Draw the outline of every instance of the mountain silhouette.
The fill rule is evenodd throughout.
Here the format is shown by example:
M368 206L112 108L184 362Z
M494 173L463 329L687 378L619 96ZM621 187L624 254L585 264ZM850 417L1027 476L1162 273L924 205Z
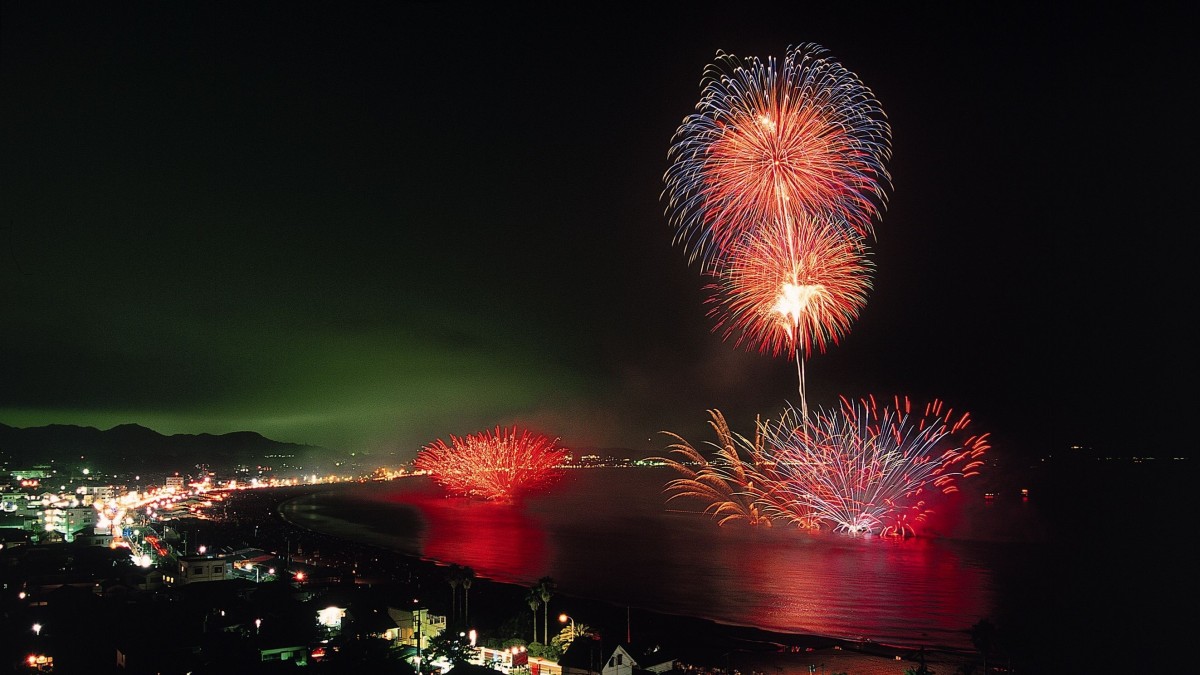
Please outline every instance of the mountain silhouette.
M333 451L316 446L274 441L249 430L216 435L207 433L165 435L137 424L122 424L103 431L94 427L56 424L38 427L18 428L0 423L0 461L9 471L46 467L74 476L84 468L95 474L107 475L144 474L149 476L174 474L195 475L204 467L221 475L256 472L259 467L268 467L276 474L322 473L338 459Z

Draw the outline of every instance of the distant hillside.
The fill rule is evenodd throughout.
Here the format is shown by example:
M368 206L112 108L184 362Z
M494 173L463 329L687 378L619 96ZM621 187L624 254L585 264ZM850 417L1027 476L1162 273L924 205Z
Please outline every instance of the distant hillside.
M108 430L72 425L51 425L39 427L17 428L0 423L0 463L6 464L9 470L51 464L60 471L74 472L86 467L95 473L112 474L140 473L149 475L194 472L199 465L206 465L221 474L231 473L239 466L269 465L277 469L318 470L318 465L332 465L337 459L334 452L321 447L273 441L255 432L246 431L223 434L186 434L164 435L136 424L119 425Z

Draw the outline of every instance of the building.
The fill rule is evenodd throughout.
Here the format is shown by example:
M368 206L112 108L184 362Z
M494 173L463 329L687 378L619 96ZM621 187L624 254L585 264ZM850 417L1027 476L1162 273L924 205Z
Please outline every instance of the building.
M167 586L179 586L194 583L225 580L233 578L233 561L223 556L192 555L178 557L178 571L173 575L164 573L163 580Z
M485 647L478 647L478 656L473 663L507 675L515 671L519 673L527 671L531 675L563 675L563 670L559 663L536 657L530 657L524 647L514 647L507 649L496 649Z
M638 650L626 644L619 644L606 648L600 640L586 639L575 639L559 661L563 675L659 675L673 671L677 666L677 659L657 647L642 650Z
M97 527L97 512L94 507L69 504L46 508L44 512L44 531L49 535L57 534L66 542L74 541L78 533L94 534Z
M446 628L447 617L443 616L430 614L427 608L418 608L411 610L402 610L390 609L389 612L398 627L397 640L400 644L414 646L421 652L428 650L431 639L441 634Z

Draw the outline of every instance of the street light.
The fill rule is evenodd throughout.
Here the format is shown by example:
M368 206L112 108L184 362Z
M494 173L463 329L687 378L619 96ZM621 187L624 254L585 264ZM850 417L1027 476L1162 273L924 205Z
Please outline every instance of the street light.
M559 614L559 621L562 623L569 623L569 633L566 639L562 641L562 648L565 652L579 635L575 620L566 613Z
M40 632L43 626L39 623L34 623L32 626L32 630L34 631L35 635L40 636Z
M417 653L417 671L418 675L421 673L422 661L422 633L421 609L419 605L419 599L414 598L413 603L416 610L416 631Z
M256 583L261 583L261 565L256 564L254 566L256 578ZM275 568L268 568L267 573L268 577L275 574Z
M562 623L567 623L569 620L570 626L570 631L573 638L575 635L576 629L576 625L574 619L565 613L559 614L559 621Z

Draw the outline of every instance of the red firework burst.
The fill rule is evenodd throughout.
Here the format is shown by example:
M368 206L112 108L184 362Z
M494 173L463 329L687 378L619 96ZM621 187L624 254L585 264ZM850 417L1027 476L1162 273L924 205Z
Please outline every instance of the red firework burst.
M719 282L708 287L713 292L709 315L716 319L714 331L723 331L725 339L733 337L737 346L757 345L758 350L765 353L809 356L814 349L823 352L849 331L850 325L867 301L873 267L860 240L847 237L825 217L802 215L796 219L781 220L747 235L734 248L718 278Z
M471 434L464 437L451 436L449 444L440 439L421 449L414 462L415 469L427 472L451 494L495 501L512 502L529 493L544 489L562 477L560 465L568 457L568 450L557 447L557 440L530 431L497 427L494 431Z
M873 223L881 214L891 182L885 164L891 153L891 131L879 103L859 78L830 56L825 48L811 43L789 47L781 62L773 58L744 60L724 52L704 71L704 90L696 113L687 117L677 131L669 153L672 163L665 176L668 212L677 230L676 242L684 244L693 259L703 259L706 268L718 268L726 252L746 231L777 218L806 212L834 214L846 233L862 237L873 236Z
M698 500L720 525L740 521L765 527L777 522L813 529L827 528L854 534L876 533L885 536L915 536L933 511L937 495L958 492L957 481L977 475L984 465L983 456L990 447L988 435L969 432L970 418L966 413L957 414L938 399L916 409L907 398L895 397L890 405L879 405L873 396L857 400L843 398L840 408L818 411L815 421L806 422L805 414L789 406L778 421L758 421L753 440L730 431L720 411L710 411L718 435L717 450L710 459L675 434L667 434L677 441L669 447L676 458L655 458L684 475L665 484L668 500Z

